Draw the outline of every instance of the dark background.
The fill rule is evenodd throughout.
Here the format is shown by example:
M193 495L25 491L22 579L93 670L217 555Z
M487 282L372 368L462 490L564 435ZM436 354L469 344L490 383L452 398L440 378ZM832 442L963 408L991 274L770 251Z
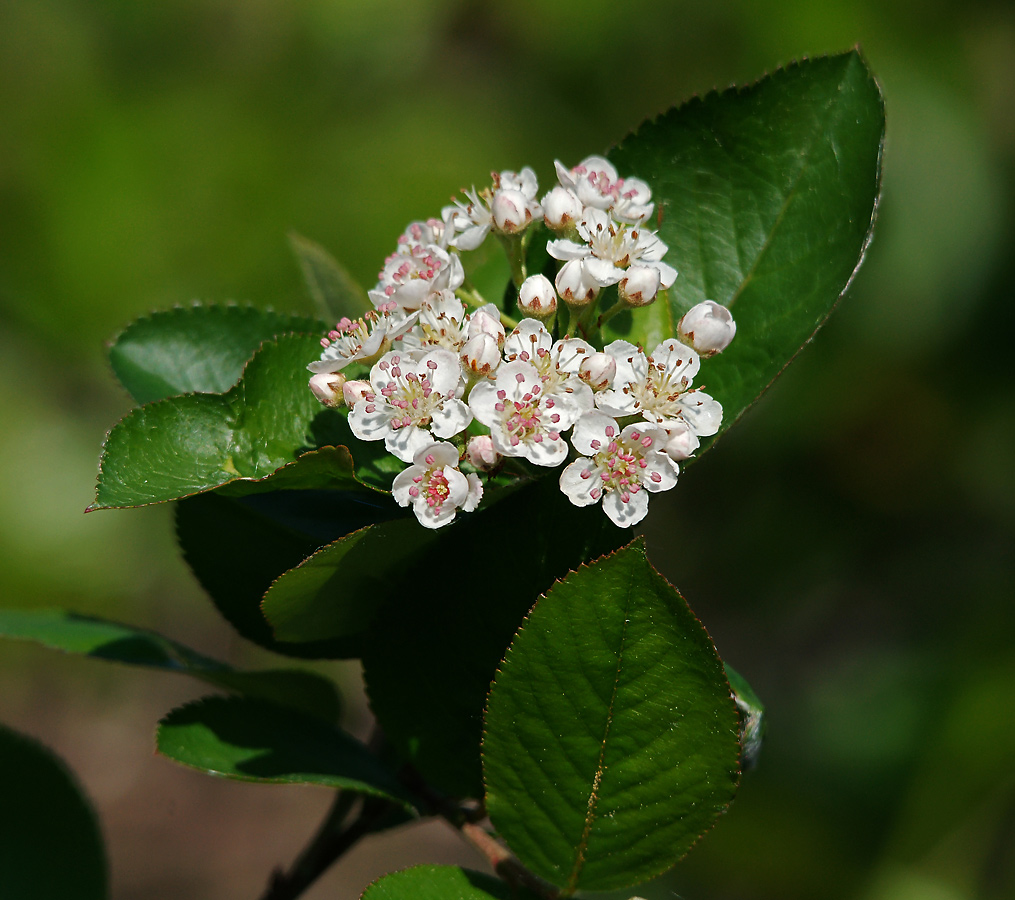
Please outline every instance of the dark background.
M886 94L888 133L880 223L864 269L827 327L743 422L654 507L647 531L651 558L685 594L724 654L752 683L769 707L768 743L730 812L671 875L637 891L645 897L891 900L999 900L1015 896L1015 716L1015 396L1011 363L1015 133L1015 7L1005 3L891 0L859 2L538 2L203 0L142 4L120 0L1 0L0 22L0 604L64 607L139 623L244 666L275 662L230 633L175 554L168 508L86 515L103 434L130 406L104 361L103 343L137 314L197 299L308 309L285 233L293 228L329 247L368 287L406 222L435 213L459 187L484 183L490 170L534 165L547 185L554 157L570 164L613 143L642 120L698 92L752 80L781 62L861 45ZM256 898L272 864L292 858L328 804L327 791L215 782L152 756L153 725L167 709L203 691L169 675L126 670L17 644L0 648L0 719L51 744L76 770L98 809L110 850L114 898ZM449 832L432 825L370 839L305 896L353 899L368 880L394 867L425 861L481 862ZM365 728L354 663L320 666L349 685L351 728Z

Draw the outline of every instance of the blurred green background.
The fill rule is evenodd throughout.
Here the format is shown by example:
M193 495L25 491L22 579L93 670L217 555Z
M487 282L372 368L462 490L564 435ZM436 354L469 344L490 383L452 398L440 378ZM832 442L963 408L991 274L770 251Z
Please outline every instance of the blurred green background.
M698 92L752 80L781 62L861 45L886 94L888 133L880 223L866 263L834 318L758 406L657 506L647 531L651 558L681 588L725 655L769 705L768 743L730 812L673 873L638 891L647 898L998 900L1015 896L1015 715L1015 375L1010 348L1015 327L1015 6L974 0L827 2L540 2L252 0L0 0L0 604L64 606L142 624L243 665L273 662L229 633L175 554L169 509L84 514L104 433L131 405L106 366L103 343L138 314L198 299L309 309L285 236L292 228L328 246L368 287L405 223L436 212L451 194L499 169L534 165L546 184L554 157L570 163L609 146L642 120ZM158 716L201 690L165 675L117 669L16 644L0 648L0 720L45 740L75 768L103 818L116 898L255 898L274 863L288 863L328 805L326 791L218 783L151 757L151 736ZM429 826L370 839L306 896L353 899L366 881L394 867L428 860L481 864L454 836ZM356 687L356 666L333 663L323 669ZM363 728L362 705L352 702L349 727Z

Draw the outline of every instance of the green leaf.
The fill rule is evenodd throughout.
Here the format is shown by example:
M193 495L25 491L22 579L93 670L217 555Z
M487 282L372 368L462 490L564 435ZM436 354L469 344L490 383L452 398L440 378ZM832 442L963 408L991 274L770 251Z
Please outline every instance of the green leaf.
M318 356L319 344L312 335L287 335L262 346L244 370L241 380L225 394L189 394L158 401L134 410L111 430L103 450L95 501L90 509L124 507L169 501L238 482L243 491L274 490L277 477L279 487L367 491L353 471L352 458L344 448L317 450L340 443L350 433L341 413L321 406L307 387L306 363ZM380 459L379 450L367 447L363 452L364 460ZM391 480L387 475L378 474L374 481Z
M331 324L344 317L356 320L373 307L367 293L337 261L320 245L292 231L289 236L291 245L296 256L318 315Z
M217 687L289 706L333 722L339 714L339 695L330 681L312 672L291 670L250 672L239 671L155 633L110 621L83 616L56 609L19 610L1 609L0 614L0 637L32 641L53 649L105 660L187 674Z
M341 639L359 642L391 591L392 570L401 571L414 567L440 538L435 532L421 527L415 516L370 526L354 532L325 547L279 578L265 594L261 608L277 639L290 642Z
M137 402L142 404L184 393L223 393L235 384L248 360L262 343L287 332L323 333L325 327L315 319L288 315L250 307L213 305L209 306L196 305L151 314L132 323L113 342L109 351L110 361L115 374Z
M766 725L764 706L749 684L739 673L727 663L724 666L727 678L731 687L740 717L741 766L746 770L754 767L760 751Z
M537 895L521 888L513 888L497 878L454 866L420 865L387 875L370 885L361 896L361 900L537 900Z
M176 507L176 535L186 561L221 613L243 637L277 653L304 658L342 658L359 655L360 649L356 640L321 640L325 635L313 635L298 643L277 639L261 610L262 597L276 579L302 562L318 548L340 536L399 512L391 498L379 494L309 491L283 491L229 499L216 491L181 500Z
M491 681L513 635L538 595L587 559L612 550L631 537L629 532L614 527L598 507L578 508L562 501L556 478L545 478L509 493L506 497L441 529L422 560L406 566L396 556L382 558L388 582L384 605L375 617L363 653L364 674L371 705L390 742L434 787L455 796L481 796L482 790L480 751L483 711Z
M680 596L647 561L641 540L566 577L538 601L510 648L490 692L483 749L488 811L499 833L527 868L568 892L628 887L673 866L729 803L737 787L739 749L736 712L720 660L706 632Z
M239 780L297 784L317 784L385 799L408 809L413 807L408 795L389 770L361 743L343 731L320 720L263 701L233 697L210 697L186 705L173 711L160 722L156 738L158 752L177 762L210 774Z
M879 89L858 51L802 62L776 72L749 87L709 93L644 124L609 154L621 174L636 175L651 184L661 222L659 233L679 274L667 297L673 324L692 306L708 298L731 308L737 323L736 337L725 352L705 361L695 381L724 405L723 432L736 421L813 335L848 286L869 243L880 186L884 112ZM641 311L616 317L603 329L609 336L641 341L650 353L656 341L642 333ZM700 454L714 439L703 441Z
M0 894L13 900L104 900L108 895L106 863L102 839L94 814L72 775L60 760L40 744L0 725L0 795L3 799L0 828Z

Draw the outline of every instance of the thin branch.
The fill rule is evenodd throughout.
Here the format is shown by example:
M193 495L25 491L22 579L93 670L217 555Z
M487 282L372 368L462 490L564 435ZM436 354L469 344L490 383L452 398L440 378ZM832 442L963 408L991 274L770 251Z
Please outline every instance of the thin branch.
M557 900L560 896L559 890L553 885L538 877L523 866L511 853L480 825L472 822L466 822L457 827L463 836L479 853L485 857L498 876L509 884L525 888L548 900Z
M329 812L311 841L298 857L287 873L276 869L261 900L295 900L335 862L360 839L370 832L371 828L390 807L386 802L377 800L366 800L356 818L343 830L342 824L358 798L354 793L340 792Z

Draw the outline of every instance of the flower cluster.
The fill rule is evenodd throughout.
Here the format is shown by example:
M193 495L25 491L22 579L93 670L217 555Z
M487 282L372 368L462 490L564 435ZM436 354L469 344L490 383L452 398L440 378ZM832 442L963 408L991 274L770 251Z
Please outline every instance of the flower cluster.
M649 493L667 490L677 482L678 463L696 452L701 438L717 433L722 419L721 403L692 384L702 359L724 350L737 328L727 309L709 300L691 308L680 321L675 335L650 351L622 339L602 344L602 326L616 313L650 304L676 281L677 269L664 260L669 248L646 224L654 210L650 186L636 178L622 178L606 159L591 156L570 170L556 163L558 183L540 199L534 171L494 173L491 188L464 191L465 198L442 210L441 218L410 223L368 295L376 307L358 320L341 319L322 341L322 357L309 365L313 393L328 406L347 407L349 428L358 440L377 441L408 467L393 479L392 494L400 506L411 506L423 526L437 528L478 507L483 495L483 475L497 473L509 459L538 470L564 466L559 482L562 492L578 507L601 502L608 517L621 528L638 523L647 513ZM468 256L494 234L511 260L519 320L482 298L468 280ZM525 271L526 250L534 234L546 228L548 257L559 262L554 279Z

